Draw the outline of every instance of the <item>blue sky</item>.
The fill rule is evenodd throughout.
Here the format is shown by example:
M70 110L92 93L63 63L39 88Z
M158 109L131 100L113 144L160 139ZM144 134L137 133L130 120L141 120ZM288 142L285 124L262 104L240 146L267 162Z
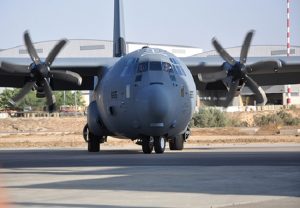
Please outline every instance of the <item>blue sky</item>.
M212 50L211 38L216 36L226 48L241 45L246 32L251 29L255 29L256 33L253 41L255 45L268 44L273 45L286 44L286 0L253 0L249 1L243 0L124 0L126 41L153 43L183 45L199 47L205 50ZM34 42L64 38L75 39L96 39L111 40L113 25L113 0L0 0L0 22L1 26L0 49L8 48L23 44L23 33L27 28L30 32ZM300 0L291 0L291 45L300 45Z

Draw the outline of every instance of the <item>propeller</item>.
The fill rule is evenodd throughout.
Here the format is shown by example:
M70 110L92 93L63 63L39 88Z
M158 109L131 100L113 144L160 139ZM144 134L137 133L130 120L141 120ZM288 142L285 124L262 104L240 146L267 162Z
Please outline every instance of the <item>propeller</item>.
M50 79L57 79L79 85L81 85L82 79L80 75L74 72L69 71L51 70L50 68L53 62L58 54L67 42L67 40L61 40L56 44L47 57L44 62L40 59L35 48L34 47L32 42L28 31L25 31L24 36L24 40L28 53L30 57L33 62L28 66L19 65L13 64L6 62L2 62L1 66L0 71L18 76L24 76L26 81L25 85L23 87L18 94L9 101L12 105L16 105L33 89L37 89L37 95L42 95L46 98L49 112L55 111L55 105L56 101L51 89L50 84Z
M229 89L225 100L222 106L227 107L231 103L239 87L243 85L247 85L255 95L256 99L257 105L265 105L267 101L266 95L264 91L249 75L252 71L265 70L264 68L270 69L275 70L273 69L279 68L281 63L275 60L264 61L260 61L249 65L246 64L247 60L248 53L254 33L254 31L252 30L247 33L245 38L241 49L239 61L236 61L221 45L216 38L213 38L212 41L213 46L225 62L223 65L223 70L227 72L227 74L219 74L221 73L216 74L216 79L224 79L228 77L230 78ZM209 75L213 77L213 74Z

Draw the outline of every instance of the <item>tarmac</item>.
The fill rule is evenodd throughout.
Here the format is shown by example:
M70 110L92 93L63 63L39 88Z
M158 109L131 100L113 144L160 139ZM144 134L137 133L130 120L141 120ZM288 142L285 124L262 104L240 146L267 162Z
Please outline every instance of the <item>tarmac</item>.
M259 145L224 145L202 146L188 145L184 151L167 151L163 154L154 154L146 155L142 153L139 147L127 149L123 147L104 147L100 153L88 153L84 148L44 149L0 149L0 187L2 185L0 192L8 196L4 199L10 203L7 207L44 207L48 208L59 207L83 207L92 208L96 207L113 208L119 207L124 208L173 207L250 208L254 207L271 208L279 207L292 208L300 207L300 144L261 144Z

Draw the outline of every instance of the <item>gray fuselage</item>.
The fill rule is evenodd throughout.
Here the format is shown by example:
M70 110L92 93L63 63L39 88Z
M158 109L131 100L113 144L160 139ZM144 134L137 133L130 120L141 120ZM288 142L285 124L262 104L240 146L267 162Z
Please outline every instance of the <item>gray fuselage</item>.
M182 134L186 129L195 109L196 99L196 88L191 74L187 67L174 55L163 50L148 48L142 48L123 57L113 66L109 69L95 89L96 93L96 100L101 119L107 129L117 135L134 139L146 136L172 136Z

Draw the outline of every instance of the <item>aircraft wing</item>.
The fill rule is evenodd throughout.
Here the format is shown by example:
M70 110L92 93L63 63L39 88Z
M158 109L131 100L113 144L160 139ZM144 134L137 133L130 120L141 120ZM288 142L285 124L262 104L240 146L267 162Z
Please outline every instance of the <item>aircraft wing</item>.
M51 66L51 70L68 71L75 72L79 74L82 78L82 82L81 86L74 84L54 79L51 80L51 86L53 90L94 90L94 77L102 73L119 60L119 58L111 58L57 58ZM3 61L25 67L30 65L33 61L29 58L0 58L0 87L8 87L21 88L25 85L25 80L31 77L27 77L21 76L16 73L12 75L11 73L6 73L1 70L2 64Z
M247 74L253 79L255 80L257 84L261 86L268 85L298 84L300 84L300 57L294 56L289 57L249 57L247 60L247 65L250 66L247 70ZM224 60L219 57L188 57L184 58L179 58L189 69L194 77L198 77L201 81L202 78L204 82L211 82L226 78L228 73Z

